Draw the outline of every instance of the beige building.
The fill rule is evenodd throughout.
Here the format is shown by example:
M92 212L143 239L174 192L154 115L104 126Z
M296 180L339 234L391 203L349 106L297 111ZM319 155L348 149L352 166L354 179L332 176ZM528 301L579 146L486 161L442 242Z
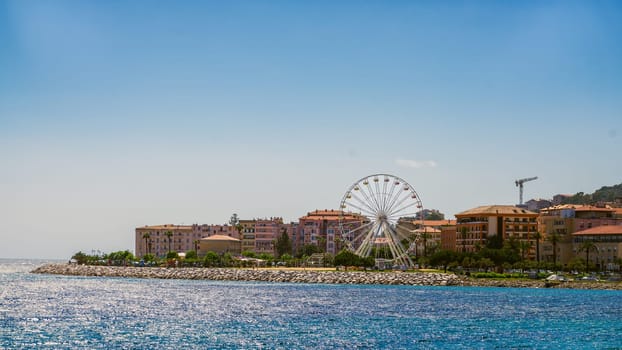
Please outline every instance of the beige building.
M239 220L239 224L241 229L241 248L242 252L255 252L255 230L256 220Z
M575 232L606 225L617 225L622 223L622 219L617 217L617 209L605 206L577 205L559 205L547 208L541 210L538 220L539 232L541 233L543 241L542 246L542 260L551 262L555 261L563 266L567 264L577 255L573 250L573 233Z
M620 270L620 262L622 247L622 225L604 225L580 231L573 233L572 250L576 257L584 257L587 255L585 251L581 249L584 242L589 241L594 242L594 249L590 250L589 255L589 261L600 270Z
M200 239L198 255L203 256L208 252L213 252L219 254L229 253L233 255L237 255L241 254L241 240L225 235L214 235L212 236Z
M534 235L537 231L537 220L538 214L519 207L507 205L489 205L477 207L460 213L455 215L457 221L456 228L456 243L455 247L457 251L475 252L480 247L484 247L489 240L496 239L501 242L511 237L519 241L527 242L531 245L525 257L531 259L535 259L536 254L535 249L535 242Z
M169 250L181 253L193 250L197 250L200 238L216 235L222 235L234 238L239 238L239 233L235 227L228 225L200 225L196 224L190 225L183 225L163 224L165 225L143 226L135 229L135 255L141 257L148 253L152 254L159 257L165 256ZM170 232L170 238L166 235Z
M437 249L448 249L443 247L443 241L453 237L453 246L455 246L455 240L456 220L424 220L400 219L398 225L398 229L404 229L411 233L417 234L418 238L416 244L416 252L413 251L416 256L424 255L428 255ZM445 247L452 243L445 242ZM451 233L448 237L447 233Z

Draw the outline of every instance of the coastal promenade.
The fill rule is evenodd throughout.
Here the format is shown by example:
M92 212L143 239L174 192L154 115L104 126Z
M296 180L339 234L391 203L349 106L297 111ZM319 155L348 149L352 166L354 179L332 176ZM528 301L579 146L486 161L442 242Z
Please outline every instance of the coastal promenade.
M113 277L136 278L167 279L183 279L229 281L256 281L290 283L356 284L401 285L428 286L464 286L487 287L528 288L557 288L622 290L622 282L597 282L587 281L549 282L542 280L490 279L482 278L478 279L446 273L426 272L374 272L322 270L280 269L271 268L263 269L211 268L183 268L100 266L67 264L47 264L33 270L32 273L77 276Z

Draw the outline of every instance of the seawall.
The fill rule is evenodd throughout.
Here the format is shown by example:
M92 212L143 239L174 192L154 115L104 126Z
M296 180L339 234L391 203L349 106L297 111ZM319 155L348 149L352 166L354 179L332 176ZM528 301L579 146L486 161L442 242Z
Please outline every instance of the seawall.
M464 286L487 287L526 288L561 288L622 290L622 282L596 282L586 281L552 282L541 280L493 279L479 279L443 273L417 272L376 272L342 271L294 270L270 269L199 268L128 267L112 266L100 266L65 264L47 264L33 270L32 273L77 276L115 277L158 279L184 279L230 281L255 281L297 283L356 284L403 285L426 286Z
M356 284L416 285L421 286L444 286L460 284L460 279L455 275L442 273L400 272L376 272L342 271L287 270L271 269L242 269L220 268L182 268L140 267L98 266L67 264L48 264L34 269L32 273L78 276L90 276L140 278L214 280L283 282L296 283Z

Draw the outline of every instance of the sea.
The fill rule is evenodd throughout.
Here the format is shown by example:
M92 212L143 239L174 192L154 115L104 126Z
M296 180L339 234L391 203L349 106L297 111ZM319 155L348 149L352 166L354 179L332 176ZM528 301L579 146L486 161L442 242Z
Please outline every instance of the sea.
M387 285L338 285L182 280L165 280L41 275L28 273L45 260L0 260L0 349L622 349L622 291L508 288L391 286Z

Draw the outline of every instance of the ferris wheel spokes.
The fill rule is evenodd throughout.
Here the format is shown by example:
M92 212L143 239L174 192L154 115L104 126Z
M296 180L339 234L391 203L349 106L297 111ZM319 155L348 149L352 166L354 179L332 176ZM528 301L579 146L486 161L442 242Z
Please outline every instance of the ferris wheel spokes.
M350 198L347 198L347 195L346 198L346 202L348 202L347 199L355 199L359 203L361 203L364 207L368 208L369 212L373 214L371 215L375 215L376 209L372 207L368 204L368 202L362 200L356 195L351 192L349 194Z
M368 222L370 223L361 226L355 229L348 232L350 235L355 232L369 227L370 226L374 225L374 223L372 222ZM359 241L361 237L365 235L367 231L363 230L362 233L359 233L353 237L351 237L351 238L353 242L358 241Z
M412 187L402 179L391 175L383 174L377 174L365 177L356 182L348 189L341 202L341 208L346 212L357 212L363 220L359 219L354 221L346 216L340 217L340 225L342 237L347 247L359 255L365 257L374 254L376 258L389 259L396 265L412 267L413 263L408 254L416 235L411 235L406 225L411 225L413 220L403 221L399 219L416 214L414 208L422 208L421 201Z

